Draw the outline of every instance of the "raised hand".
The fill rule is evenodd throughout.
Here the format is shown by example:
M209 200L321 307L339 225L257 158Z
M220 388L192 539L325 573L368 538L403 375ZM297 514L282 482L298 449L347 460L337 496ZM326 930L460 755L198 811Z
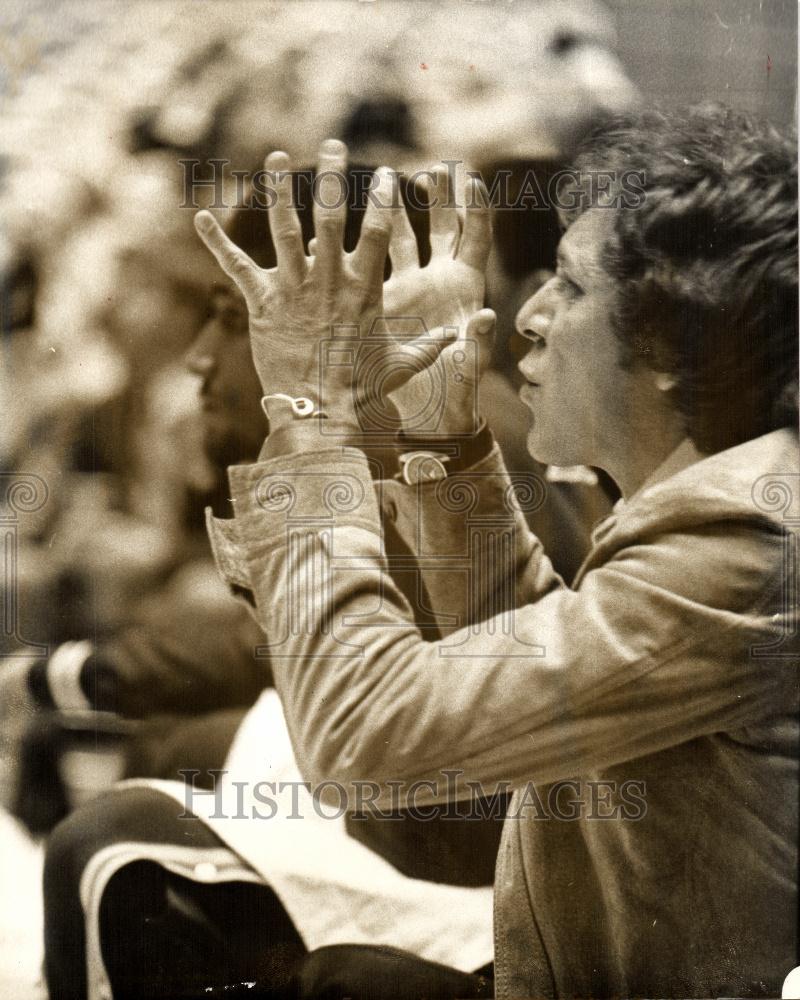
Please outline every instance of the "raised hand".
M392 231L389 249L393 273L384 287L384 310L391 316L419 317L434 339L444 335L444 330L457 331L457 340L445 348L434 365L404 383L390 394L405 429L421 436L448 437L472 433L479 424L478 384L489 363L496 316L490 310L482 309L485 291L485 271L491 246L491 216L485 189L481 181L471 178L461 199L466 208L462 216L453 201L449 173L444 167L433 169L433 182L428 186L431 260L424 268L420 266L416 239L404 209L396 206L392 213ZM431 406L431 393L440 395L440 406Z
M462 215L453 199L449 173L443 166L431 170L433 177L428 187L431 258L425 267L420 266L416 239L405 211L396 199L392 212L392 227L389 251L393 272L384 287L384 301L387 315L421 316L429 330L450 325L460 326L483 305L485 293L485 272L491 245L491 215L485 188L480 180L471 177L460 198L465 206Z
M254 363L265 393L310 398L325 415L357 425L359 394L366 390L354 380L357 364L328 364L336 337L351 350L353 338L358 338L357 353L370 353L368 369L386 371L366 389L386 393L410 377L421 364L430 364L448 341L422 346L412 343L399 345L369 336L383 313L383 272L391 230L391 205L395 198L396 175L386 167L378 170L356 250L346 254L342 247L347 208L346 185L346 146L335 140L327 140L321 145L314 194L315 253L308 257L304 251L299 219L292 203L291 162L286 153L276 151L267 158L265 167L276 186L267 212L277 258L277 268L262 269L227 237L212 215L203 210L194 217L197 231L224 271L242 292L247 304ZM291 419L291 410L270 411L270 420ZM385 352L387 363L381 366L381 352Z

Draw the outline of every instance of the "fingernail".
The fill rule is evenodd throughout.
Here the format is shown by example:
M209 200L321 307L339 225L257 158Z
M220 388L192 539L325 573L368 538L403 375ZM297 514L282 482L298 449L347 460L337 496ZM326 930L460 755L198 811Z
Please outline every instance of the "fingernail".
M208 211L203 210L197 213L194 218L195 227L200 230L209 231L213 225L213 218Z
M484 334L488 333L493 329L495 322L495 316L482 316L477 321L477 332L480 334Z
M481 178L473 177L471 180L471 200L472 206L488 207L488 194L485 186Z
M373 190L382 207L392 207L395 202L395 196L397 188L397 174L391 167L381 166L375 171L376 183ZM385 195L387 200L385 204L380 201L381 195Z
M289 157L286 152L277 150L272 152L266 157L265 164L266 169L273 170L284 168L289 164Z
M347 151L345 144L337 139L330 138L322 141L320 148L320 154L339 157L345 155Z

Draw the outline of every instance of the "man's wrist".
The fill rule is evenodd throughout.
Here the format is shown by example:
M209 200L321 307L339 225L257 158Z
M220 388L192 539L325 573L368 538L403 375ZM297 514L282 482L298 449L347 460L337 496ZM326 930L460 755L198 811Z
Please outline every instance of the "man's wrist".
M415 452L428 452L435 453L447 459L446 466L448 476L456 474L472 466L488 455L494 446L494 439L486 422L482 421L474 433L461 436L446 436L416 435L403 432L398 436L397 448L400 454Z
M489 455L494 445L494 439L486 423L482 420L474 433L452 436L410 433L401 431L395 435L393 446L391 439L366 432L357 423L355 417L349 415L343 419L316 416L305 418L283 416L280 422L271 424L270 432L259 454L258 461L267 461L284 456L313 451L325 451L344 447L357 448L368 452L392 448L398 456L414 452L432 452L446 459L448 475L452 475L470 467Z
M321 417L312 417L284 422L271 429L262 447L258 460L263 462L280 457L312 451L328 450L344 447L359 447L364 437L360 428L354 423L332 420Z

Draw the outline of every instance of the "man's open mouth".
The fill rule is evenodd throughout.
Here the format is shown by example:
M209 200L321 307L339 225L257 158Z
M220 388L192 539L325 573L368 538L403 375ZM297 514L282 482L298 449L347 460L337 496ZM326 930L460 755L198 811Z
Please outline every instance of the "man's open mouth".
M519 395L522 401L526 403L530 403L534 396L534 391L539 389L542 387L539 383L526 380L519 390Z

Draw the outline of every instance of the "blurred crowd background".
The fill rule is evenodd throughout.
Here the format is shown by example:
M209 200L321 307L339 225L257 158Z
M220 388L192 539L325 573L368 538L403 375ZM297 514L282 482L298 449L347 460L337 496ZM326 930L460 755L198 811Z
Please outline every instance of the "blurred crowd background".
M360 162L412 168L455 154L490 172L505 162L556 165L597 108L637 100L671 106L713 99L757 111L784 125L796 117L797 8L793 0L611 0L604 7L578 2L468 2L454 7L397 0L288 0L273 4L252 0L5 0L0 9L0 284L2 323L0 358L0 520L5 542L0 654L37 653L71 639L97 639L168 605L217 615L222 591L209 561L202 522L202 508L220 485L201 448L196 380L181 361L205 314L214 268L192 229L192 210L183 205L184 159L225 159L238 169L256 169L269 149L286 148L306 167L326 134L346 139ZM534 213L516 220L494 265L493 304L507 323L536 276L553 263L554 221ZM609 498L577 493L542 527L559 544L576 509L584 527ZM501 378L486 401L507 416L517 404ZM568 573L579 555L567 541L557 556ZM511 464L525 461L521 442L507 441ZM497 365L500 376L512 367L501 342Z

